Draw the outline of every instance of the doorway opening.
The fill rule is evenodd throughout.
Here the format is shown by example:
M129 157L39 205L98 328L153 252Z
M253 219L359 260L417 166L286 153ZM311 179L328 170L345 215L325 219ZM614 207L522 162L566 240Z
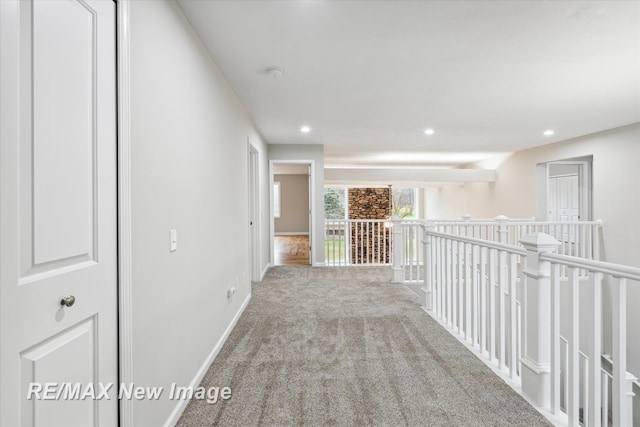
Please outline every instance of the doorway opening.
M314 234L312 217L313 207L313 161L270 161L271 193L271 221L272 265L312 265L312 242Z

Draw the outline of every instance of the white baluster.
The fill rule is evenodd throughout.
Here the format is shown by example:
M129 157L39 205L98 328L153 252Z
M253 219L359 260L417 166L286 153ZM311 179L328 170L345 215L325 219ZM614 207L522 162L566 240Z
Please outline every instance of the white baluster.
M601 381L602 327L602 281L603 277L601 273L596 273L593 278L593 286L591 316L591 334L589 342L589 406L589 427L600 427L600 423L601 415L600 411L601 403L601 390L602 386Z
M601 425L608 427L609 402L609 379L608 375L603 371L601 375L603 385L602 392L602 408L601 421Z
M447 239L446 244L446 257L445 270L447 278L446 283L447 287L446 294L446 301L447 299L446 310L447 324L451 327L453 327L452 310L452 302L451 297L452 293L452 289L454 285L452 281L452 264L451 253L452 241L449 239Z
M463 334L464 322L464 265L465 259L464 255L465 247L464 243L460 242L458 244L458 278L457 282L458 286L458 332L461 336Z
M471 276L472 272L471 265L471 244L464 244L465 268L465 332L464 336L466 341L470 342L472 338L471 333L471 307L471 293L472 281Z
M432 302L433 303L432 262L431 255L432 245L431 241L432 237L428 234L435 228L433 222L426 222L423 227L423 246L424 244L423 252L424 278L425 303L424 308L426 310L433 310Z
M568 272L569 280L569 316L570 322L568 342L569 363L568 380L569 400L567 406L567 413L569 422L569 426L578 426L579 422L579 324L579 282L578 269L574 268L570 268Z
M392 278L392 283L404 283L404 268L402 264L404 255L403 252L403 237L402 222L398 216L394 216L392 223L393 225L393 255Z
M451 243L452 255L451 253L452 263L452 322L454 331L459 331L460 329L458 321L457 312L457 291L459 284L458 284L460 279L458 276L458 245L454 240Z
M473 346L477 348L479 341L478 329L479 315L479 298L478 294L479 288L478 266L479 262L479 247L473 244L472 249L472 318L473 340Z
M617 285L614 285L612 294L613 304L613 320L612 324L613 332L613 386L612 395L613 422L614 426L626 426L631 425L632 420L628 419L627 382L627 358L626 351L627 347L626 330L626 288L627 280L619 277Z
M511 253L509 256L509 336L510 340L509 345L509 372L510 378L516 378L518 362L516 355L517 353L517 341L516 323L517 319L516 306L516 284L517 272L516 259L517 255Z
M551 413L558 414L560 410L560 385L561 373L560 350L560 294L560 266L556 264L551 266L551 358Z
M505 297L507 290L507 273L506 252L502 251L498 251L498 313L499 331L498 335L499 345L498 360L499 358L499 368L502 369L505 367L506 357L506 316Z
M445 248L446 242L444 238L440 238L438 241L438 252L440 255L438 265L438 270L437 274L438 280L438 291L439 289L438 298L438 310L441 320L446 316L445 310L445 306L444 302L446 290L446 273L444 270L445 256L446 256L444 248Z
M480 325L480 341L481 351L483 352L487 350L487 284L486 272L487 256L487 248L481 248L480 253Z
M488 279L489 293L489 325L488 329L489 333L489 360L494 361L496 357L496 330L497 326L496 321L496 294L495 290L496 286L496 273L497 263L496 265L497 251L494 249L489 249L489 275Z

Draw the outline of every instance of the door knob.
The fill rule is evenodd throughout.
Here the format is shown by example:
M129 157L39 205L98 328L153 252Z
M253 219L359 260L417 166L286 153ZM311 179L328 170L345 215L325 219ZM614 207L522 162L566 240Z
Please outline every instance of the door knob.
M71 295L69 296L67 296L61 299L60 304L63 306L70 307L74 305L76 299L75 296Z

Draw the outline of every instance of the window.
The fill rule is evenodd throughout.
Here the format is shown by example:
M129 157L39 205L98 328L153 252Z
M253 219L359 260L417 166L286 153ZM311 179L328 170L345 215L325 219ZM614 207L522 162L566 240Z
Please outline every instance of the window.
M325 187L324 196L324 201L325 219L338 220L346 219L347 213L347 203L346 188L332 187Z
M280 182L274 182L273 191L273 196L274 204L273 208L274 214L274 218L280 218L281 210L281 199Z
M414 219L418 217L417 188L394 188L392 192L392 215L396 215L403 219Z

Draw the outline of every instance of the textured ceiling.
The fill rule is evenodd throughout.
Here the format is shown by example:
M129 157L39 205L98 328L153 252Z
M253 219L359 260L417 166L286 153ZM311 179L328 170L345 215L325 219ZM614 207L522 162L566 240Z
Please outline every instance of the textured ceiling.
M183 0L179 3L268 143L311 143L324 145L327 164L444 166L462 164L498 153L510 152L640 122L640 1L627 1L201 1ZM266 67L282 67L284 76L276 79L265 73ZM308 135L298 131L304 123L312 127ZM546 138L541 133L548 128L556 130L554 135ZM425 128L435 128L434 136L424 135Z

